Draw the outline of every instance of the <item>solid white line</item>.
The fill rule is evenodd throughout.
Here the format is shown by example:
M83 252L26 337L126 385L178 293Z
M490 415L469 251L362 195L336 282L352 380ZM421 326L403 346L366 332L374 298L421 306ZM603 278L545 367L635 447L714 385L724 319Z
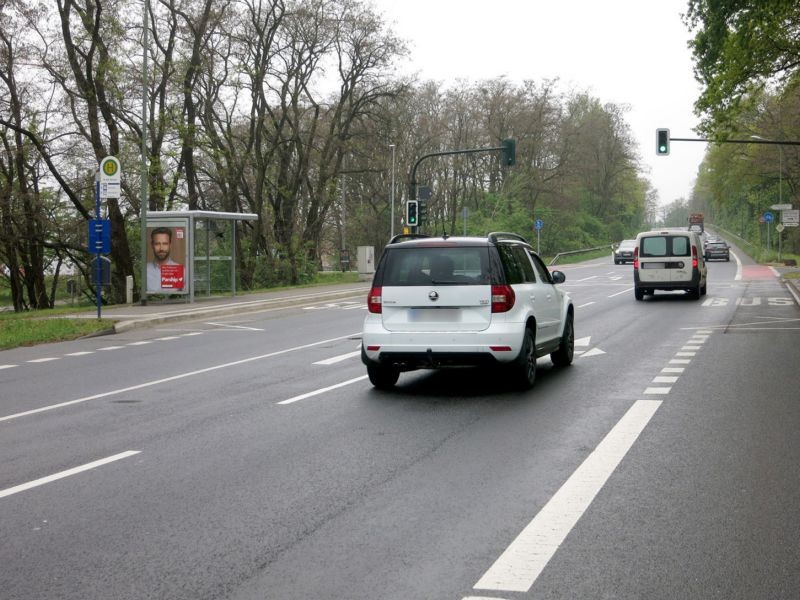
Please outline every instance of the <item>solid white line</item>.
M578 306L577 308L583 308L589 306L596 303L594 302L596 301L592 301Z
M121 453L61 472L4 490L0 490L0 498L8 496L36 487L85 471L93 469L106 464L132 456L142 451L127 451Z
M327 359L319 361L312 363L315 365L331 365L360 355L360 350L352 352L337 356Z
M68 353L64 356L80 356L89 355L95 353L92 351L80 351L78 352Z
M475 589L528 592L539 575L627 453L663 401L647 400L638 400L628 411L600 443L474 586Z
M41 363L59 360L59 357L47 357L45 358L35 359L27 361L29 363Z
M136 385L89 396L6 416L0 418L0 422L11 420L80 403L116 395L194 376L226 368L260 360L332 342L350 338L357 334L349 334L347 335L311 343L244 359L214 366Z
M19 365L7 364L5 365L0 365L0 370L5 369L13 368L18 366Z
M264 329L254 328L250 327L233 325L229 324L213 323L210 322L206 325L210 325L220 327L239 329L253 331L264 331Z
M648 387L644 390L644 394L651 395L665 395L670 393L671 387Z
M276 403L282 405L286 405L311 397L322 394L328 391L346 386L367 379L367 374L359 377L352 379L307 393Z
M612 298L622 294L628 293L634 289L635 288L631 287L619 292L608 296L608 298Z
M130 346L137 346L150 344L153 342L148 340L147 340L145 341L141 341L133 342L126 345Z

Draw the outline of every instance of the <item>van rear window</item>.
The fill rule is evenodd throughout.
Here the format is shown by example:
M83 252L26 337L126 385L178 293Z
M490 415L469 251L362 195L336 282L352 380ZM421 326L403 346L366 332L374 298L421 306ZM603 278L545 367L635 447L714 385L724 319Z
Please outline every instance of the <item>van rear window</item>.
M688 236L656 236L652 237L645 237L641 239L640 257L667 257L671 256L680 257L691 255L691 245Z
M407 286L433 284L446 285L486 285L490 283L490 276L488 246L435 247L395 248L388 251L382 279L382 286Z

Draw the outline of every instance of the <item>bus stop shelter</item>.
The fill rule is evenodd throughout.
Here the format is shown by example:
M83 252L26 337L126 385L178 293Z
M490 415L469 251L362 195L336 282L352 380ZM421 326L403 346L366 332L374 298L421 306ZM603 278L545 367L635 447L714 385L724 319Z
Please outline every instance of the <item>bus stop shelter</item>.
M155 296L184 296L187 302L194 302L195 296L228 293L236 296L236 221L257 221L258 215L250 213L234 213L207 211L164 211L147 213L146 220L147 258L146 275L142 297Z

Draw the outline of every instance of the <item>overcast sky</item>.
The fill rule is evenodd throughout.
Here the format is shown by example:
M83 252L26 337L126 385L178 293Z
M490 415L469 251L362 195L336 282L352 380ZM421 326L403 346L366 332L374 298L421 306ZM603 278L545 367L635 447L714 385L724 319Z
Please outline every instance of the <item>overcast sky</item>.
M692 129L699 122L692 110L701 88L693 76L693 65L687 43L691 35L680 18L687 8L687 0L371 0L398 36L408 41L410 60L401 66L401 72L416 72L423 78L449 83L459 79L474 81L506 76L510 81L559 79L559 89L586 91L604 103L609 102L630 107L625 117L639 146L638 151L645 174L659 194L659 204L665 205L679 198L688 198L707 144L699 142L672 142L670 156L655 156L655 130L660 127L670 128L672 137L697 138Z

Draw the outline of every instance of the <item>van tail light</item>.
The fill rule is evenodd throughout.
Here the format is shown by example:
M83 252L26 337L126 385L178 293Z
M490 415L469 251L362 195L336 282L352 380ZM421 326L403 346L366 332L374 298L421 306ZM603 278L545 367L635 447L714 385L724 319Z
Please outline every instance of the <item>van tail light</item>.
M370 313L377 314L382 314L382 291L381 287L372 287L368 295L367 302L367 306Z
M491 285L491 313L500 313L509 311L515 305L515 294L512 288L507 285Z
M634 270L638 270L639 266L639 249L638 245L634 248L633 261L633 266Z
M697 270L698 266L698 253L696 245L692 245L692 268Z

